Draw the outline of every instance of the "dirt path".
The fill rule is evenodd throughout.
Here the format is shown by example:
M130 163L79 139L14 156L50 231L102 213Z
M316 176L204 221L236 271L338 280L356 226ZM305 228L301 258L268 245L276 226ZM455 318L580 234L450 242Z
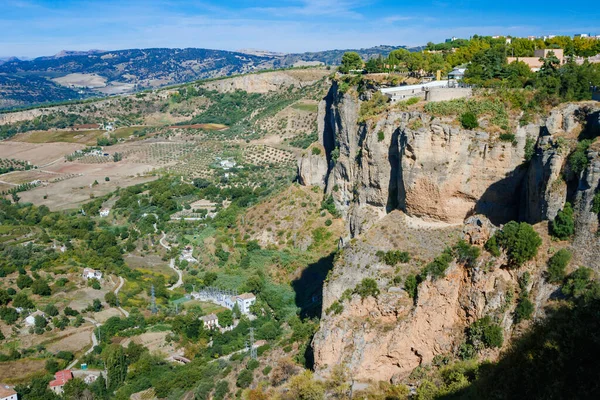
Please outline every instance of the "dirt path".
M91 332L91 335L92 345L84 354L84 356L89 354L93 351L95 346L98 346L98 341L94 333L94 328ZM94 325L98 328L102 325L96 321L92 318L84 317L84 320L88 321ZM79 362L79 358L75 359L72 363L68 365L66 369L70 370L71 369Z
M178 279L177 283L170 287L169 290L173 290L182 286L183 282L182 278L183 278L181 270L175 267L175 259L170 259L169 266L172 269L177 273L178 277ZM166 238L166 234L162 231L162 236L160 240L159 241L160 245L163 246L166 250L170 250L172 248L163 240Z
M119 278L120 282L114 293L117 298L117 302L118 300L118 294L120 290L123 286L125 282L124 277L123 279L120 275ZM122 314L126 317L130 316L129 315L129 313L118 305L117 307Z

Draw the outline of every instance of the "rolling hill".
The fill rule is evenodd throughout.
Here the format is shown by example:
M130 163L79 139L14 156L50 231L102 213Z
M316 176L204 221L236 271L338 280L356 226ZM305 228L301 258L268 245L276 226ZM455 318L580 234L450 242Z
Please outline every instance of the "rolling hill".
M96 50L84 51L63 51L53 56L47 56L25 61L14 58L9 58L0 63L0 109L7 109L100 96L132 92L144 89L189 82L194 80L226 76L259 70L290 67L296 65L319 62L328 65L335 65L339 63L344 52L350 50L333 50L296 54L285 54L253 51L237 52L192 48L181 49L171 48L152 48L109 51ZM386 54L400 47L390 46L379 46L371 48L356 50L364 59Z

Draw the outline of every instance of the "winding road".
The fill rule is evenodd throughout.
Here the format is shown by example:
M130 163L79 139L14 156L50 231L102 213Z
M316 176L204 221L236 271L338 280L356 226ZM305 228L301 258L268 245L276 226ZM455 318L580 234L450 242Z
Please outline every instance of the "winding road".
M117 297L117 302L118 300L118 293L123 286L125 282L124 277L123 279L120 275L119 278L120 282L118 286L115 290L114 293ZM129 315L129 313L118 305L117 307L122 314L126 317L130 316Z
M169 290L173 290L182 286L183 284L183 276L181 270L175 267L175 260L176 259L172 258L169 263L169 267L175 271L178 275L178 279L177 283L167 289ZM163 235L159 241L160 245L164 247L166 250L170 250L171 248L164 240L166 237L166 235L163 231L162 234Z
M94 333L94 329L92 329L91 333L92 345L84 354L84 356L90 354L98 344L98 341ZM91 323L97 328L98 328L102 325L96 321L92 318L84 317L84 321L85 320ZM73 368L79 362L79 358L77 358L70 364L65 369L69 370Z

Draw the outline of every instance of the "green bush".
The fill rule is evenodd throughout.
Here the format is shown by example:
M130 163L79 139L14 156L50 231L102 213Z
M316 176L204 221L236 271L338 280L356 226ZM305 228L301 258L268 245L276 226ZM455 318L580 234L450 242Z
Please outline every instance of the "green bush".
M311 151L312 155L321 155L321 149L318 147L312 147Z
M534 306L527 296L521 296L517 305L514 316L514 320L517 324L522 321L531 319L534 310Z
M591 210L593 213L600 214L600 192L599 192L595 194L592 202L592 206Z
M405 101L406 104L408 105L412 105L416 104L420 101L419 97L412 97Z
M453 260L452 250L447 247L441 255L437 257L423 269L423 276L430 275L435 279L445 276L445 272Z
M499 257L501 253L500 248L497 241L496 236L494 235L487 241L484 247L489 253L496 257Z
M524 157L526 162L528 162L532 159L535 154L535 145L536 141L534 139L527 137L524 150Z
M272 367L270 366L266 366L262 371L263 375L265 375L265 376L269 374L272 369Z
M501 133L499 137L500 140L506 142L514 142L516 138L514 134L508 133Z
M554 254L548 261L547 278L548 282L553 283L558 283L564 280L566 268L570 261L572 257L571 252L565 249L561 249Z
M253 374L250 370L246 369L243 369L238 376L236 381L236 385L240 388L247 388L252 383L253 379Z
M591 140L583 140L577 144L577 146L573 153L569 156L568 161L570 168L574 173L578 175L585 170L588 164L587 151L591 144Z
M418 279L416 275L412 274L411 274L406 277L404 285L404 289L412 299L416 299L416 298L418 291Z
M568 276L565 283L561 289L562 293L567 296L572 297L578 298L585 294L591 281L592 271L590 268L584 267L580 267Z
M481 251L479 247L472 246L464 240L460 240L453 248L455 256L459 262L471 268L476 267L476 261L480 255Z
M253 359L252 359L248 361L246 368L251 371L254 371L259 366L259 362L257 360Z
M463 128L471 130L476 128L480 126L478 122L477 117L473 112L464 112L460 117L460 122L463 127Z
M333 313L336 315L338 315L342 313L344 308L343 306L340 302L336 300L326 309L326 314L328 315L332 313Z
M332 196L331 195L326 198L326 199L322 201L321 205L321 209L324 210L328 211L334 218L338 218L341 216L339 212L337 210Z
M370 296L377 298L380 293L377 283L374 279L369 278L365 278L354 288L354 293L359 295L362 300Z
M378 138L378 142L380 142L384 141L385 137L385 135L383 131L381 129L377 134Z
M493 323L489 316L485 316L472 324L468 329L468 334L467 334L469 342L478 350L484 347L487 348L498 348L503 346L503 333L502 328L498 325Z
M567 202L562 210L559 211L555 219L551 223L551 227L552 235L561 240L566 240L572 236L574 232L574 228L573 211L571 204Z
M330 226L332 225L332 221L331 219L327 219L325 222L325 226Z
M512 221L505 225L503 229L495 234L496 239L498 246L504 249L507 253L509 264L512 267L519 267L525 262L531 260L537 253L539 246L543 243L538 233L534 230L532 226L526 223L519 223Z
M401 251L397 250L396 251L392 250L387 252L379 251L376 254L380 261L390 266L394 266L399 263L408 263L410 260L410 256L408 252Z

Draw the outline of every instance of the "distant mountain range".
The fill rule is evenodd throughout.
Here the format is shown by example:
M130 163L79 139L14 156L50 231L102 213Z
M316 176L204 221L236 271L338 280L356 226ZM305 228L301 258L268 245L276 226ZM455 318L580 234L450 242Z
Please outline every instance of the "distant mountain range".
M378 46L372 48L353 50L334 50L295 54L285 54L259 50L241 50L236 52L193 48L180 49L174 48L160 48L107 51L101 50L79 51L63 51L53 56L40 57L30 60L21 60L15 57L0 59L0 109L15 108L53 102L59 102L97 96L126 93L144 89L189 82L196 80L237 74L265 69L322 63L328 65L338 65L345 51L356 51L365 59L384 55L403 46Z

